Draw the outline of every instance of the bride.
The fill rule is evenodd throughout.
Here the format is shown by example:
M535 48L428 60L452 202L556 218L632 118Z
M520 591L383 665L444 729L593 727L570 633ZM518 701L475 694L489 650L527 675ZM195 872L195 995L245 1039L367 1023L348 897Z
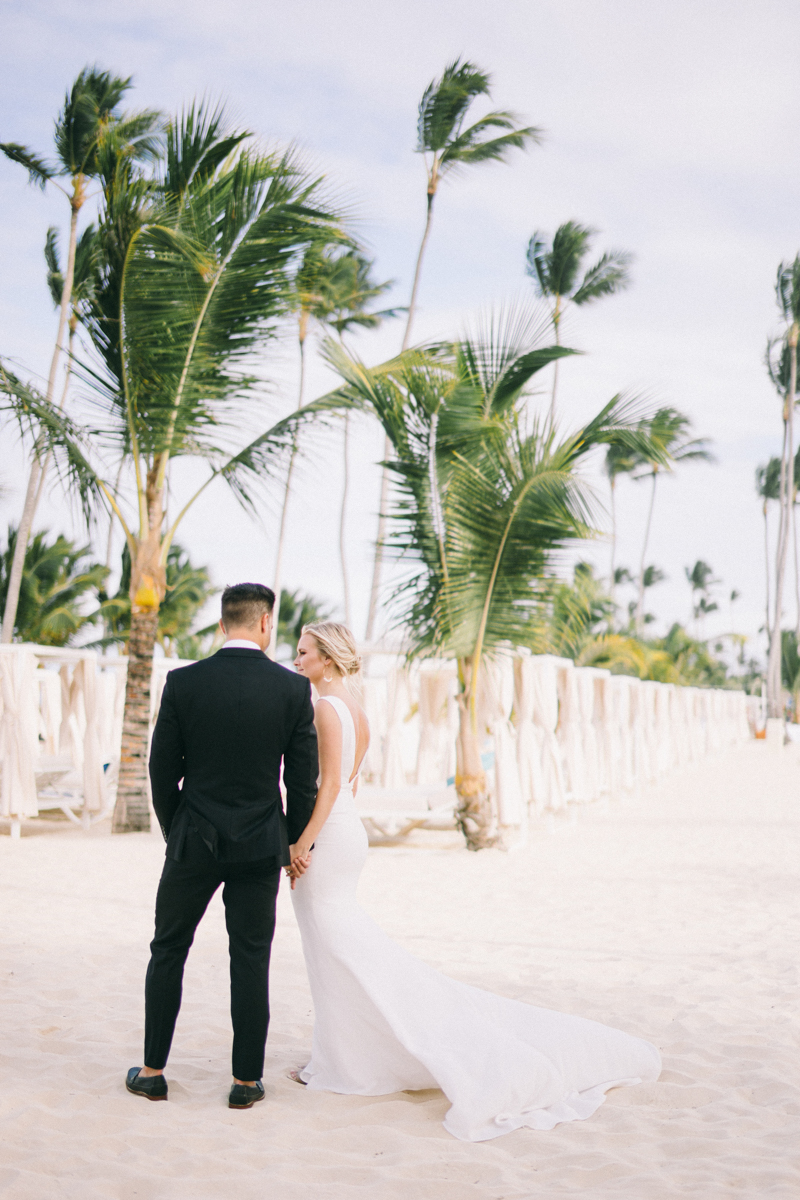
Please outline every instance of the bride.
M306 829L291 850L292 899L300 931L315 1011L311 1061L291 1077L313 1089L360 1095L382 1095L404 1090L440 1088L452 1103L443 1125L457 1139L483 1141L524 1126L545 1131L562 1122L588 1118L603 1102L607 1089L657 1079L661 1068L659 1052L650 1043L589 1020L527 1005L447 978L393 942L358 905L355 892L368 850L367 836L354 804L359 770L369 743L368 720L346 685L349 677L358 673L360 662L352 633L342 624L324 622L304 626L294 667L309 679L319 694L315 717L319 743L320 773L316 805Z

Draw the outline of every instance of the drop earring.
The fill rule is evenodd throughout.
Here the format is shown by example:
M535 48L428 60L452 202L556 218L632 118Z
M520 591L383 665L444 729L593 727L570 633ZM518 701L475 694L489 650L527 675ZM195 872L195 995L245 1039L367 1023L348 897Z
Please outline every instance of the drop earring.
M333 682L333 677L328 677L327 675L323 674L323 680L328 683Z

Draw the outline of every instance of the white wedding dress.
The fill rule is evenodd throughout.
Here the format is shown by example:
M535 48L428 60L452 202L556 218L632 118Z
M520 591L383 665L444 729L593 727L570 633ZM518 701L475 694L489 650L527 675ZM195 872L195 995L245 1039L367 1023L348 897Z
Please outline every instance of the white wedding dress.
M368 849L367 835L356 811L351 778L355 764L356 730L349 709L341 699L329 696L320 699L333 705L340 718L343 742L340 793L315 845L311 865L292 893L315 1009L312 1055L299 1077L312 1089L359 1095L382 1095L404 1090L440 1088L452 1103L443 1125L460 1140L482 1141L522 1127L546 1130L561 1122L587 1118L601 1105L609 1088L658 1079L661 1068L660 1055L652 1044L590 1020L534 1007L449 979L393 942L358 905L355 892Z

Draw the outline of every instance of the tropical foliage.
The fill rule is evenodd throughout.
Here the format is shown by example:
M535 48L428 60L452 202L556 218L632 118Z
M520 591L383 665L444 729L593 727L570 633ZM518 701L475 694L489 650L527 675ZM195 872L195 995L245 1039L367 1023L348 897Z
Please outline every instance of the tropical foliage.
M537 127L517 125L518 116L510 111L494 110L468 125L467 116L474 100L490 96L491 76L472 62L457 59L446 67L441 77L432 81L425 90L418 107L416 151L424 156L426 179L426 221L417 256L402 346L403 352L408 348L417 305L423 260L431 230L435 201L441 181L480 164L505 161L512 149L523 149L541 140L541 132ZM382 474L378 527L367 623L366 638L369 643L374 634L378 605L389 493L389 471L385 468ZM385 445L385 458L392 452L388 436Z
M397 308L374 310L371 304L392 287L392 281L377 283L372 275L373 263L357 249L340 244L328 245L313 242L306 251L294 280L294 288L300 358L298 409L303 405L306 365L305 348L310 329L315 325L321 330L335 330L341 342L345 333L353 329L375 329L385 320L404 310ZM275 652L280 622L280 607L282 603L282 568L292 479L297 449L293 446L286 474L273 577L276 605L271 652ZM339 549L342 573L345 622L350 623L350 594L345 545L345 531L349 481L349 416L345 413L343 447L344 481L341 502L339 532Z
M581 307L605 296L615 294L630 285L629 269L633 256L623 251L607 251L590 267L583 269L583 263L588 253L594 230L575 221L568 221L560 226L549 245L544 234L535 231L528 244L526 272L533 280L538 295L546 300L550 308L556 345L561 343L560 328L564 311L569 304ZM555 420L558 365L556 360L551 396L550 419Z
M775 290L779 311L784 324L784 333L780 339L767 343L767 367L772 381L782 399L783 441L781 456L779 491L780 515L776 554L774 608L770 625L767 677L767 692L770 717L777 718L783 714L781 679L783 644L781 634L785 577L790 539L793 531L793 512L795 500L795 480L794 415L797 385L797 346L800 333L800 253L792 261L779 264Z
M80 633L97 622L104 614L102 605L91 604L109 572L103 565L92 561L90 545L78 546L61 534L50 540L47 531L40 531L31 538L26 549L14 627L15 640L51 646L67 646ZM8 531L7 543L0 556L0 603L5 604L17 540L17 530L11 526Z
M456 782L459 824L471 849L483 848L494 840L492 808L478 738L477 702L483 661L501 648L538 639L555 555L564 547L593 533L590 495L579 474L580 463L594 448L619 440L637 454L645 451L638 410L615 399L578 432L558 442L552 427L527 416L525 391L536 373L572 351L542 341L549 322L536 315L512 312L490 320L476 335L429 351L407 354L371 371L329 342L328 357L345 382L338 396L371 409L381 421L394 453L387 465L396 478L400 499L387 545L408 572L394 593L395 621L404 630L409 656L436 655L458 660L460 725Z
M649 448L642 455L635 479L651 478L651 492L641 556L638 580L639 595L636 610L636 633L641 636L645 623L644 618L646 557L651 529L657 482L660 473L674 471L677 466L694 461L713 462L707 439L690 437L691 421L687 416L670 406L663 406L642 424L642 433L646 434L645 443Z
M273 474L290 451L299 422L321 413L318 405L264 429L264 384L252 369L252 353L276 337L293 304L295 272L304 250L312 242L337 237L338 217L324 201L319 180L309 175L291 153L261 151L246 132L232 128L221 110L199 104L169 124L151 178L137 175L130 155L116 143L105 147L99 161L104 196L98 226L99 277L85 319L97 358L76 368L95 391L95 422L89 459L86 442L73 446L73 465L85 493L100 490L121 524L131 559L129 661L121 772L114 828L144 828L149 824L146 790L147 716L152 655L158 632L158 612L166 594L168 556L177 528L191 505L212 482L224 480L247 509L253 506L258 485ZM189 456L206 463L206 479L166 523L166 492L172 462ZM123 463L134 487L132 512L111 480L108 463ZM18 406L25 398L12 379L8 385Z
M331 610L325 603L310 595L297 590L292 592L284 589L281 596L280 611L281 615L278 624L277 642L280 659L293 660L297 652L297 644L305 624L327 620L332 616Z
M59 321L44 403L52 407L56 397L57 375L68 329L71 350L76 324L90 291L93 232L90 228L78 239L78 220L87 199L87 184L100 175L103 156L112 153L130 163L149 160L157 149L161 116L150 110L122 116L118 109L132 82L88 66L79 73L55 122L55 161L49 161L19 143L0 143L0 148L8 158L20 164L28 173L30 181L43 189L52 185L66 197L70 210L69 240L66 270L62 273L56 259L56 231L49 230L46 246L49 287L59 310ZM14 626L25 551L51 458L44 453L44 441L40 436L36 441L4 609L2 640L10 643ZM60 403L66 399L69 376L69 365ZM77 278L78 293L72 303ZM58 179L69 180L63 186Z
M425 163L426 215L407 309L379 308L387 289L324 186L294 151L266 149L209 102L194 103L169 122L154 112L122 113L130 81L93 68L81 72L58 117L54 163L13 142L0 146L40 186L62 188L71 208L64 262L54 227L45 242L48 286L60 317L46 393L0 361L0 419L15 425L33 463L18 539L6 552L3 573L6 618L38 592L41 639L70 636L101 618L105 628L96 645L126 647L129 662L115 831L149 827L145 771L153 649L195 658L216 646L215 626L194 629L212 589L206 567L195 567L175 539L185 515L207 489L224 482L247 511L257 512L264 487L285 489L273 582L279 598L275 637L282 658L292 654L303 623L331 614L325 603L280 584L291 476L303 429L343 416L345 480L339 527L344 609L350 618L345 540L349 414L356 409L378 418L386 438L367 639L374 637L384 546L394 561L394 582L385 598L410 656L443 655L457 659L459 684L458 819L471 849L493 844L496 832L478 733L478 697L485 660L517 644L652 678L711 683L725 678L725 667L679 624L662 639L645 638L647 593L664 575L647 557L658 477L685 462L711 457L686 415L666 405L654 412L619 393L579 430L559 432L554 421L558 363L576 352L562 345L562 314L627 287L631 255L611 250L589 261L593 230L572 220L528 243L528 271L541 298L539 309L490 314L472 334L409 350L424 258L441 181L482 163L500 162L540 141L540 131L504 109L475 114L473 105L490 101L491 78L475 64L458 58L430 83L419 104L416 149ZM33 539L36 563L29 581L25 546L50 463L90 520L111 515L124 537L122 577L115 596L105 594L107 571L66 540ZM792 423L800 288L800 259L780 271L778 293L788 332L769 352L770 371L784 401L785 439L782 459L758 481L765 511L774 494L782 506L775 617L779 622L789 520L795 497ZM621 475L652 482L638 573L616 564L616 484ZM610 587L582 560L566 578L564 558L600 531L601 514L587 479L602 455L611 491ZM271 346L291 333L298 337L299 373L295 411L280 421L270 417ZM401 353L369 368L344 344L348 330L369 329L406 310ZM315 329L341 385L312 404L305 403L307 339ZM536 418L530 390L546 368L554 369L549 418ZM693 587L694 629L714 607L706 577ZM638 594L621 618L615 590L627 582ZM92 180L100 200L80 231ZM19 637L31 610L20 608Z
M176 542L172 542L168 552L165 575L166 594L158 610L158 625L156 639L167 657L194 659L205 657L217 629L217 622L197 631L191 631L198 613L217 590L210 584L208 567L195 567L191 562L188 553ZM131 561L129 549L126 544L122 550L120 579L116 593L112 596L99 592L106 631L104 637L94 644L104 647L115 645L126 651L129 642L131 623L131 604L130 595Z

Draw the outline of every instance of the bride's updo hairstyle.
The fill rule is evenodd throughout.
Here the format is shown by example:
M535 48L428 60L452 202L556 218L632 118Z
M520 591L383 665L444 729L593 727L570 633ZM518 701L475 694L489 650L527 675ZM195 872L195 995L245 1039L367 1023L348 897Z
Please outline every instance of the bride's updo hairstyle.
M303 625L302 634L307 634L313 638L321 655L331 659L334 666L344 678L358 674L361 668L361 660L353 634L347 626L336 622L326 621Z

